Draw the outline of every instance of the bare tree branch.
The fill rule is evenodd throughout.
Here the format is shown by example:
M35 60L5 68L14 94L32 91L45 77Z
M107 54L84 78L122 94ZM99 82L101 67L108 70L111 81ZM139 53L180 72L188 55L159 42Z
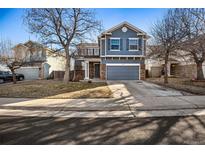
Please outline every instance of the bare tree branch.
M13 54L12 49L13 46L10 40L6 40L2 38L1 37L0 44L0 64L6 65L9 68L12 73L13 78L13 82L15 85L16 81L16 77L15 70L19 68L25 64L25 59L20 59L14 56L14 52Z
M154 25L151 32L154 40L151 48L151 53L149 53L149 57L158 58L162 59L165 63L164 72L165 73L164 78L164 83L168 83L168 71L167 67L170 55L173 54L175 54L176 50L179 46L182 41L185 37L185 32L184 34L183 26L180 21L178 17L178 11L177 9L173 10L174 9L169 9L163 19L157 22Z
M63 47L65 54L66 52L66 69L64 79L65 82L69 82L70 59L71 55L72 54L70 50L74 43L78 42L80 40L85 39L88 37L88 33L89 34L101 31L101 22L96 19L94 10L88 9L75 8L71 9L63 8L58 8L52 9L48 8L50 9L28 9L25 14L24 18L24 22L28 27L31 33L34 33L38 35L41 39L44 44L55 44L55 49L56 47L58 52L59 50L58 49L62 49Z

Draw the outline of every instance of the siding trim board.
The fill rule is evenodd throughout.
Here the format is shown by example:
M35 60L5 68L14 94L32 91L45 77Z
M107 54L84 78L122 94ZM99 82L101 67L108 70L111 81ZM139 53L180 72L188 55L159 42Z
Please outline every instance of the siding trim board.
M136 64L128 63L108 63L105 65L110 66L140 66L140 64Z
M105 56L100 56L103 57L146 57L143 55L107 55Z
M131 63L107 63L106 66L106 75L105 73L106 77L106 81L108 77L108 67L111 66L119 66L117 67L122 66L122 67L125 66L129 66L133 67L134 66L138 66L139 67L139 71L138 75L139 73L138 79L141 80L141 65L140 64L136 64L135 62L135 64Z

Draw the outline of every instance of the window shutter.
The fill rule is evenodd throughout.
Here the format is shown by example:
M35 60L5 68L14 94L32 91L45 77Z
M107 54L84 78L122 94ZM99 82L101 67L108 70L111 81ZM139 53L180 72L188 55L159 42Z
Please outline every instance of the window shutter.
M123 39L121 37L120 42L120 51L124 50L123 49Z
M108 49L109 52L110 48L110 39L105 40L107 41L107 48L106 51Z
M146 54L146 40L143 40L144 44L144 50L143 48L144 54L145 56Z
M129 49L129 39L126 39L126 47L128 51Z
M139 45L139 50L142 51L143 51L142 46L142 38L139 38L139 43L138 41Z

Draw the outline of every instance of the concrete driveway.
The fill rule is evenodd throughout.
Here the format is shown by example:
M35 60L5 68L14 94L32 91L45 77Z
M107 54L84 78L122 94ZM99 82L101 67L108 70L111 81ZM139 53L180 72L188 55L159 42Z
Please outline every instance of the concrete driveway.
M121 97L128 98L130 107L135 111L146 111L151 110L149 111L166 110L182 110L187 109L187 112L190 108L192 110L194 109L205 108L205 96L198 96L188 93L164 87L151 83L150 83L143 81L108 81L108 83L113 92L116 98L117 97Z

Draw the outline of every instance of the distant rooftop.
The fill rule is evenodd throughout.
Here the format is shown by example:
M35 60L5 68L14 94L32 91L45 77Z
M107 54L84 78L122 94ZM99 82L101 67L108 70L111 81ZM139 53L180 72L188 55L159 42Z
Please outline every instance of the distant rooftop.
M88 47L92 46L93 47L98 46L98 43L80 43L76 46L90 46Z

